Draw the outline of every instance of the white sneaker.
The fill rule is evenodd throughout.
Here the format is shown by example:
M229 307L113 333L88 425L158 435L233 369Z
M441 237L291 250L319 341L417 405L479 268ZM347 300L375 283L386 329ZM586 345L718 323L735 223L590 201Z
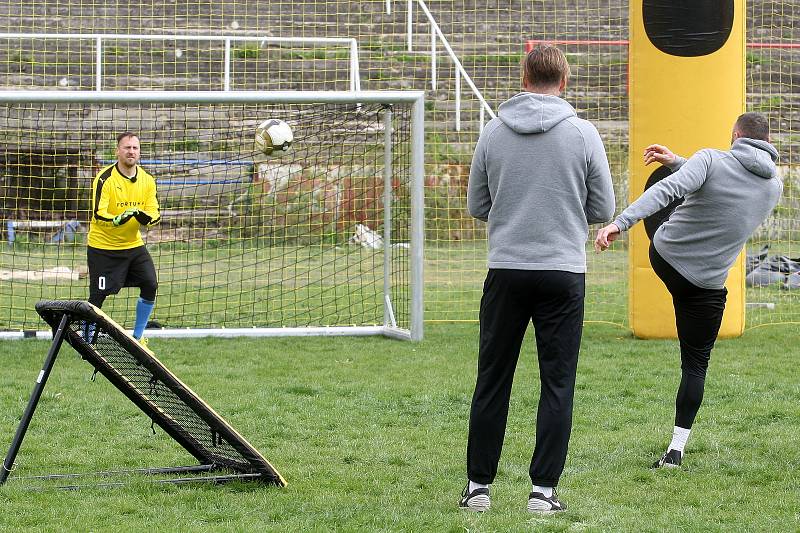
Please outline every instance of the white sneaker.
M530 493L527 505L527 510L532 513L547 514L564 511L566 510L566 505L558 499L555 489L554 489L551 497L547 497L539 492L532 492Z
M469 482L465 487L459 502L459 508L465 510L469 510L477 512L482 512L487 511L490 507L489 488L477 488L471 492L469 492Z

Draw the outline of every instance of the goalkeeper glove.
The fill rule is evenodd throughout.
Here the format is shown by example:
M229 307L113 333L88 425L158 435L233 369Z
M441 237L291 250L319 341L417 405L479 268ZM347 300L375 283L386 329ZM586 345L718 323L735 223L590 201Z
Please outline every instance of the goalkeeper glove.
M129 208L122 213L118 215L111 221L114 226L119 226L127 222L131 218L135 216L139 211L138 209L134 208Z
M152 217L143 211L137 211L134 216L138 222L142 225L146 226L147 225L152 221Z

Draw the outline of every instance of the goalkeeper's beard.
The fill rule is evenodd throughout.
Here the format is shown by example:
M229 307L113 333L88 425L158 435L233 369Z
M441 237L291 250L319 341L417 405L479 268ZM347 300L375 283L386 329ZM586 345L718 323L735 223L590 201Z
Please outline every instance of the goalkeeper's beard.
M120 159L118 162L119 170L127 177L131 177L135 172L136 166L138 162L138 159L134 157L129 157L124 159Z

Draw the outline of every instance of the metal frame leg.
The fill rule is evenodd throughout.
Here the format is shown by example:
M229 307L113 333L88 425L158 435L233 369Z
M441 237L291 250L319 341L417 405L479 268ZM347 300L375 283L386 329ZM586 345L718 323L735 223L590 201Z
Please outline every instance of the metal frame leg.
M65 336L69 322L69 318L65 313L54 335L53 340L43 366L36 380L32 393L3 464L0 470L0 486L6 481L13 467L14 462L41 395Z

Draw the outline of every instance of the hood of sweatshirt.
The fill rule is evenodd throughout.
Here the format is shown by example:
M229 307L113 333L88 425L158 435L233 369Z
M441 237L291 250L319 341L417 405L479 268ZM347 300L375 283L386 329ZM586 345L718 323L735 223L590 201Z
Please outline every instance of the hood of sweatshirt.
M731 150L731 154L749 171L763 178L768 179L776 175L777 171L775 163L778 159L778 152L771 144L765 141L747 138L739 138L734 141Z
M547 131L566 119L577 115L574 108L566 101L556 96L527 92L523 92L514 96L499 106L498 116L502 122L519 134L539 133Z

